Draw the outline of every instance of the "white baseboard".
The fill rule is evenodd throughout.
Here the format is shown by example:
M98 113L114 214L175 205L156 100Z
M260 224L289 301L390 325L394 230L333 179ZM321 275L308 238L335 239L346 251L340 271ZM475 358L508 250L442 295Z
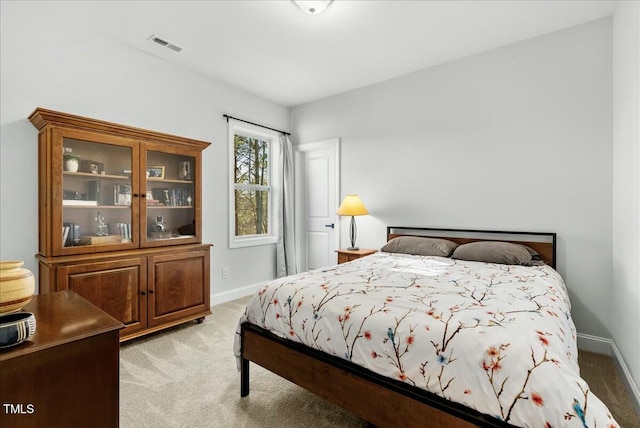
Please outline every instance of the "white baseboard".
M625 382L627 389L635 400L632 400L637 412L640 413L640 391L635 383L627 366L618 348L613 340L591 335L578 333L577 336L578 347L579 349L606 355L612 357L619 371L622 375L623 382Z
M635 399L634 405L635 403L636 412L640 415L640 391L637 384L635 384L627 365L626 365L622 356L616 344L612 340L612 347L614 355L614 361L617 363L618 369L623 374L623 378L627 380L627 386L629 390Z
M256 292L260 287L264 285L267 281L261 282L238 288L228 291L217 293L212 294L210 297L211 302L211 306L218 305L244 297L248 296Z
M612 345L613 344L612 340L596 336L586 334L578 333L577 336L577 341L578 349L605 355L613 356Z

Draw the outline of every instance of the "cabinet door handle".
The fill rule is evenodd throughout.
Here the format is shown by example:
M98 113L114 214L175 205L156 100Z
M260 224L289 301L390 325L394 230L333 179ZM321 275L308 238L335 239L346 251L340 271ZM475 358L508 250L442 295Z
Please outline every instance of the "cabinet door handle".
M155 291L153 290L149 290L148 293L150 294L154 294Z
M329 228L334 229L335 226L334 223L330 223L332 224L325 224L325 227Z
M145 291L141 291L141 295L144 295L142 296L146 295L146 292Z

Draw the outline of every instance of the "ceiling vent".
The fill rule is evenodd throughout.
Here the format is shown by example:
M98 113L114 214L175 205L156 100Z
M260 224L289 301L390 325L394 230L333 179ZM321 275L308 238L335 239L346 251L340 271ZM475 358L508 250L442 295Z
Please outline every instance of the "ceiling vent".
M152 35L149 39L160 45L170 49L176 52L180 52L183 48L176 44L172 42L166 40L156 35Z

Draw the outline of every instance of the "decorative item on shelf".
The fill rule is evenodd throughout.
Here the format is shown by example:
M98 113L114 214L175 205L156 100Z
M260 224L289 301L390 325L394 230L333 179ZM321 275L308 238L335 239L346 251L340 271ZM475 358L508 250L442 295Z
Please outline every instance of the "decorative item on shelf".
M104 174L104 164L100 162L96 162L91 160L80 160L79 167L79 171L82 172L96 174Z
M130 206L132 201L132 189L131 185L127 184L115 184L114 187L114 205L121 205Z
M351 216L350 227L350 240L351 246L346 249L351 250L358 250L359 248L355 245L356 241L357 230L354 216L368 215L368 211L360 199L357 195L347 195L344 199L337 212L338 215L343 216Z
M190 180L192 179L191 170L191 162L187 161L183 161L185 162L178 162L178 178L181 180Z
M31 301L33 295L35 290L35 282L33 274L29 269L22 268L24 261L0 261L0 314L19 311L24 305Z
M148 166L146 170L147 179L148 178L159 179L164 179L165 177L165 167L163 166Z
M65 234L65 228L67 228L66 236L67 237L63 246L68 247L78 245L80 245L80 241L81 233L80 225L75 223L63 223L63 237Z
M105 222L104 216L102 215L100 211L97 211L96 218L95 216L96 226L96 233L95 231L96 236L108 236L109 234L109 230L108 226Z
M177 230L180 235L188 235L190 236L195 235L195 219L191 224L187 224L179 227L178 228Z
M36 319L34 314L30 312L19 312L4 315L0 315L0 349L17 345L32 337L36 330Z
M151 224L149 236L154 239L166 239L174 237L174 233L171 231L169 231L162 215L155 216L155 221Z
M87 199L87 193L83 192L79 192L74 190L63 190L63 200L77 200L86 201Z
M154 192L151 190L147 190L146 195L146 205L149 206L153 206L164 205L164 203L154 197Z
M167 228L166 224L162 215L157 215L159 216L155 216L155 220L151 225L151 230L154 232L166 232Z
M121 238L121 242L130 242L132 238L131 229L131 223L123 223L119 222L117 223L112 223L109 230L113 233L118 233Z
M168 189L160 188L154 188L151 190L152 194L152 201L155 201L160 205L169 205L168 194ZM153 202L152 205L153 205L157 204Z
M100 200L101 184L100 180L89 180L88 185L87 200L97 201L98 205Z
M114 235L94 236L88 235L90 236L82 236L80 237L78 245L84 246L85 245L98 245L117 244L121 243L122 239L121 235Z
M192 206L193 200L191 188L174 188L170 189L166 188L154 188L151 192L153 197L151 201L157 201L159 204L167 206L181 206L188 207ZM147 205L155 205L156 203L147 201Z
M63 197L62 206L97 206L98 204L97 200L88 200L88 196L86 192L79 192L72 190L63 190Z
M78 155L74 155L68 152L64 153L63 157L64 167L64 171L71 172L78 172L81 157Z

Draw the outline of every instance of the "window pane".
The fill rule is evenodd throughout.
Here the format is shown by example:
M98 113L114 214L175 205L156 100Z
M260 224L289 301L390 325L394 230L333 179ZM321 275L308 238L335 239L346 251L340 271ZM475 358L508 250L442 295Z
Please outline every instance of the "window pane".
M269 146L268 142L242 135L236 134L234 140L235 146L234 150L235 154L235 183L240 184L246 184L269 185Z
M235 203L236 211L235 218L236 236L257 235L263 235L268 234L269 230L268 225L268 204L269 196L268 191L257 191L253 190L235 189Z

